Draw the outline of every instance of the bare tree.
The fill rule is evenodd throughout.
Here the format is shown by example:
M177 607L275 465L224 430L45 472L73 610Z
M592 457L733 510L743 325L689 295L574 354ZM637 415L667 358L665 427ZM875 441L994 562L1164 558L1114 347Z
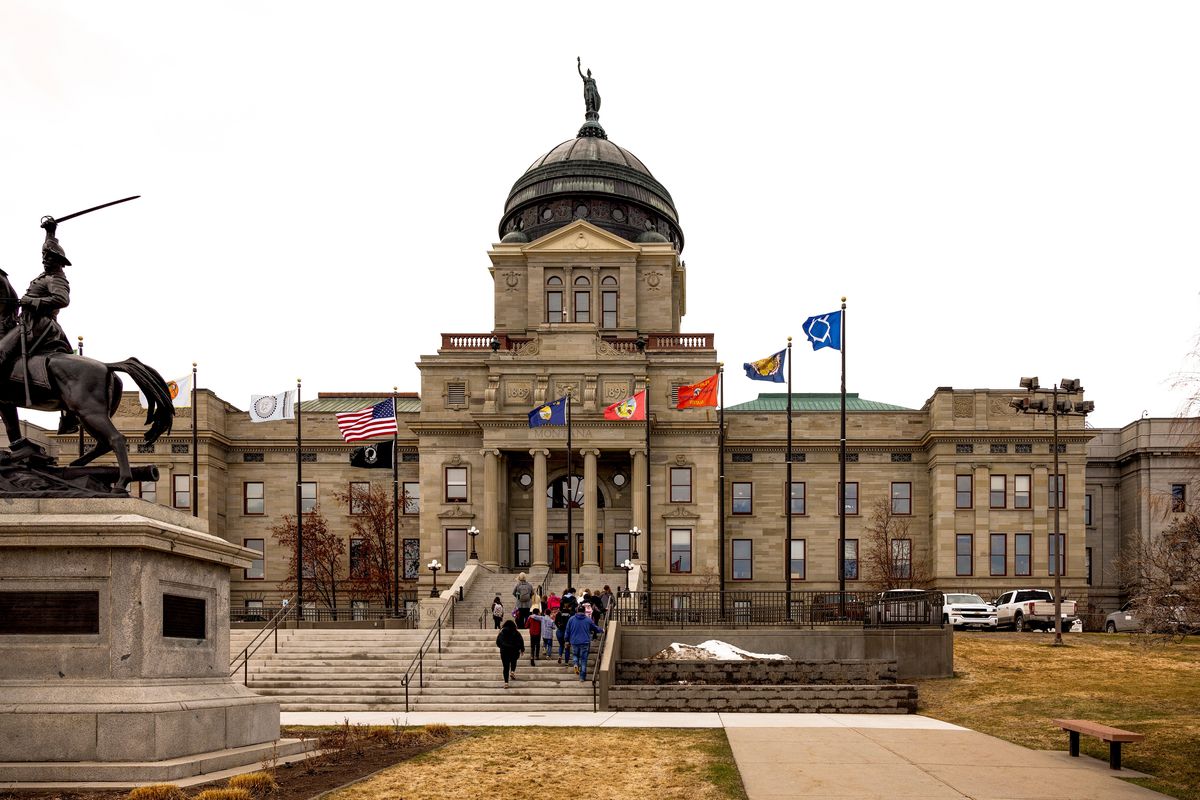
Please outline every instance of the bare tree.
M1135 615L1142 623L1144 636L1150 641L1180 641L1188 636L1200 633L1200 514L1190 512L1176 518L1162 535L1149 539L1137 536L1126 556L1119 564L1121 575Z
M336 615L338 590L343 570L342 562L346 552L346 542L339 536L329 531L327 521L317 506L311 513L304 514L302 529L305 597L314 597L322 602ZM272 535L279 547L289 554L289 567L286 578L278 583L280 589L290 593L296 591L297 579L296 547L297 535L296 519L294 515L285 515L272 530ZM304 598L298 598L303 604Z
M926 557L918 558L909 531L909 517L893 514L890 498L882 497L874 505L869 522L865 529L861 566L863 578L869 586L880 591L899 588L927 588L933 584L933 573Z
M352 487L350 492L336 494L336 499L351 509L351 535L360 542L353 558L351 578L355 581L355 587L366 599L383 599L387 608L393 608L394 549L395 535L395 512L391 492L372 484L366 491ZM406 502L402 495L400 503Z

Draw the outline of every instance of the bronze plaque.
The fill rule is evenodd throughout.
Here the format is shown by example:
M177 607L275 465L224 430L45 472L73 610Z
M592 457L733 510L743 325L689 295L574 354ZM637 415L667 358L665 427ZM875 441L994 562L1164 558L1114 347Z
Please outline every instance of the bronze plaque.
M206 603L204 599L163 594L163 636L173 638L206 639Z
M27 592L5 591L0 593L0 635L52 635L99 634L99 593L95 591L35 591Z

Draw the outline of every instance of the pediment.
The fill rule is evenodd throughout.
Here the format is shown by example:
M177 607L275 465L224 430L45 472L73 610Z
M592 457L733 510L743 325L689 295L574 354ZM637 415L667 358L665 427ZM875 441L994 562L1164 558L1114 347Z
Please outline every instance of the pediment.
M444 511L438 514L439 519L448 520L466 520L475 518L475 514L459 506L455 506L447 511Z
M523 247L522 253L560 253L605 252L639 253L640 249L635 245L620 237L583 220L576 221Z

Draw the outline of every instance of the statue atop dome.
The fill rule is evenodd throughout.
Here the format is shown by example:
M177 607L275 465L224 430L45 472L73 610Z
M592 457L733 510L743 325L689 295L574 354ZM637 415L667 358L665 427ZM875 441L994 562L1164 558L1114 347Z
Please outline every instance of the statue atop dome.
M577 69L584 85L585 115L585 122L578 133L578 137L593 137L607 139L607 135L599 121L599 111L601 104L601 98L597 88L596 81L593 77L590 69L584 74L581 64L581 58L577 56Z

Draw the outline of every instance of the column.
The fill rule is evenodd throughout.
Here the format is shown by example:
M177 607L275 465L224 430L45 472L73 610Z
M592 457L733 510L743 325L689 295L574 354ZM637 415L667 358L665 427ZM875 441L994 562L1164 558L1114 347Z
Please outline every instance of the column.
M646 529L648 504L646 494L647 459L644 448L630 449L632 460L632 525L643 531L643 536L639 537L638 546L639 561L644 560L648 543L645 539L644 533Z
M529 450L534 459L534 469L532 489L533 501L532 532L532 569L537 570L545 569L549 566L547 532L547 509L546 502L547 480L547 458L549 451L545 449Z
M477 549L481 563L494 568L499 565L502 555L500 521L499 516L501 483L500 478L500 451L495 449L487 449L480 452L484 457L484 490L481 533Z
M584 449L580 451L584 458L584 551L582 565L584 570L599 571L599 563L596 558L598 541L597 537L598 519L597 474L597 461L600 451L596 449Z

